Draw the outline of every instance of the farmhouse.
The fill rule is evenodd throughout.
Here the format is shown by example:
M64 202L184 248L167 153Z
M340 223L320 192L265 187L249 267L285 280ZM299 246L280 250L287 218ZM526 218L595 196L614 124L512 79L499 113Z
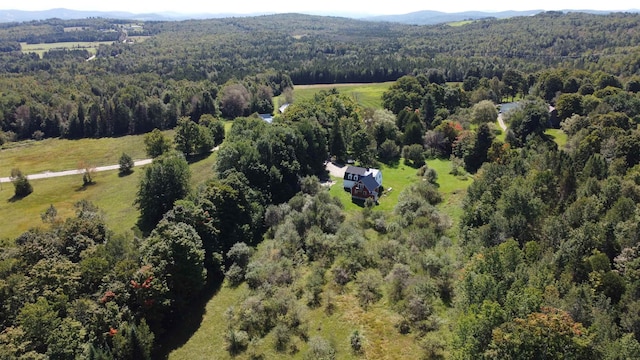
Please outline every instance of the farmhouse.
M382 172L378 169L357 167L355 166L348 166L343 177L343 187L346 191L350 191L352 195L352 199L364 200L370 197L377 201L378 200L379 190L382 186Z
M348 166L345 172L343 179L344 181L343 186L346 191L350 191L353 186L360 178L370 175L378 182L379 186L383 185L382 184L382 174L380 170L372 168L365 168L353 166Z
M351 189L352 200L365 200L371 198L376 201L378 200L380 185L371 174L370 174L360 178L355 183Z

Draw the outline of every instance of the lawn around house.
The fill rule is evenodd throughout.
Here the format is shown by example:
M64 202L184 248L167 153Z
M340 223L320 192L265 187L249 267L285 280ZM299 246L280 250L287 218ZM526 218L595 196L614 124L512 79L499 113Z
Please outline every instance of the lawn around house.
M437 182L439 191L443 194L443 203L439 206L451 217L455 217L459 218L461 214L461 203L462 199L466 193L466 188L472 183L472 178L468 175L465 177L457 177L449 173L451 170L451 161L442 159L432 159L427 161L428 167L433 168L437 173L438 177ZM417 174L418 169L413 168L404 164L403 159L396 165L390 166L382 164L380 168L383 174L383 181L384 191L375 210L392 212L397 203L399 195L406 187L415 182L421 181ZM360 205L352 202L350 193L344 190L342 186L343 179L332 177L332 180L336 183L331 186L330 194L340 199L344 206L346 212L355 211L362 209Z

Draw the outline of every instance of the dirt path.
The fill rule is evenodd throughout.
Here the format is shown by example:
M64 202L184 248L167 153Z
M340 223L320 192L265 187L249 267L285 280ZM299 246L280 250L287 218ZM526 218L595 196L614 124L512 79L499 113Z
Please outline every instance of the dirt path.
M499 113L498 116L498 121L499 125L503 131L506 131L507 129L507 127L503 120L502 113Z
M49 178L67 176L83 174L85 169L73 169L75 170L70 170L54 172L46 172L34 174L27 175L27 180L45 179ZM119 170L119 165L110 165L106 166L95 167L94 170L97 172L116 170ZM152 162L152 159L142 159L134 162L134 166L141 166L149 164ZM0 183L7 183L11 181L11 177L0 177Z
M85 169L75 169L73 170L68 170L64 171L52 172L47 171L42 173L26 175L28 180L44 179L56 177L76 175L83 174ZM110 171L119 169L119 165L109 165L105 166L94 167L94 172ZM134 167L150 164L154 159L144 159L140 160L134 161ZM0 177L0 183L6 183L11 182L11 177ZM211 151L215 151L219 149L219 146L215 146Z

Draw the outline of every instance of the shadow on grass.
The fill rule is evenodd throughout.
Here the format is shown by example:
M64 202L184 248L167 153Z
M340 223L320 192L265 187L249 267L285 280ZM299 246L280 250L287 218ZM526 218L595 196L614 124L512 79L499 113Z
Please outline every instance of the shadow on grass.
M194 155L190 155L186 157L186 159L189 164L193 164L206 159L210 156L211 156L212 152L206 152L208 153Z
M176 319L165 326L168 330L162 335L155 339L155 345L152 359L168 359L170 353L184 345L200 327L206 312L206 305L212 297L216 295L222 286L223 274L217 274L206 286L198 297L193 299L188 309L179 315Z
M93 182L83 184L83 185L75 189L77 190L74 191L78 192L85 191L90 187L97 184L96 183L95 181L91 181Z
M14 195L6 201L9 203L14 203L19 201L23 199L28 196L30 195L28 193L27 195L21 196Z
M120 178L128 176L134 173L134 170L131 170L127 172L120 172L118 173L118 177L120 177Z

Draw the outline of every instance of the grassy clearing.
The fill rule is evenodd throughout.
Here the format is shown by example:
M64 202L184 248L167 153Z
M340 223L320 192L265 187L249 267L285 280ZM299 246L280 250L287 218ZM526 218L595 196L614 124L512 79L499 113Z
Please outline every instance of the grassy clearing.
M427 165L431 168L435 169L438 175L438 183L440 192L443 194L444 200L441 206L445 213L457 219L460 217L462 209L460 208L461 201L466 192L466 188L470 185L472 181L471 177L459 177L449 174L451 167L451 161L440 159L427 160ZM417 175L417 169L404 165L403 161L396 165L390 166L383 164L380 168L383 173L383 180L385 191L380 199L376 210L391 212L397 203L399 195L406 187L413 183L420 181L420 179ZM342 183L342 179L332 178L336 183L331 186L330 193L341 200L347 213L354 211L362 210L361 206L352 202L350 193L343 190ZM389 187L393 190L388 191Z
M558 146L560 148L564 148L566 145L568 140L568 136L567 135L563 130L559 129L547 129L544 134L551 136Z
M400 319L400 315L391 310L386 295L378 302L369 307L366 311L359 306L350 283L342 293L331 284L326 284L323 293L323 304L326 304L328 297L334 306L334 312L328 313L325 305L307 311L305 317L308 322L308 337L319 336L329 341L336 350L336 357L340 359L413 359L422 352L413 334L401 335L395 326ZM226 330L224 313L228 307L241 302L249 292L244 284L237 288L222 286L207 304L203 316L196 320L199 327L191 336L189 340L170 354L168 359L249 359L251 353L263 355L265 359L303 359L305 353L308 349L308 344L295 337L291 338L298 351L294 353L280 353L275 351L273 334L268 335L257 343L250 345L248 350L234 357L225 350L225 338ZM450 216L459 216L453 220L455 224L461 213L461 202L471 181L470 177L465 180L449 174L451 163L447 160L428 160L428 166L438 171L438 185L445 199L440 208ZM416 174L417 170L401 163L396 166L381 166L385 188L394 187L381 200L377 210L381 210L391 212L397 202L399 193L408 186L420 180ZM331 194L337 197L344 203L348 218L363 208L352 203L349 193L342 190L342 179L333 178L336 183L330 189ZM365 338L364 355L356 356L350 350L349 335L357 328ZM443 326L437 336L448 339L451 335L447 326ZM370 241L376 242L377 233L369 230L366 234ZM443 313L447 311L438 305L437 311Z
M138 167L133 174L123 177L119 177L116 171L96 173L94 177L95 184L83 188L82 175L77 175L55 178L30 181L34 189L33 193L20 200L12 201L13 191L13 185L4 183L0 192L0 211L3 215L3 224L0 228L0 238L14 238L29 228L43 226L40 216L50 205L54 205L58 212L58 217L62 219L73 216L74 212L73 204L83 199L89 200L98 206L104 213L109 228L116 233L123 233L131 229L137 220L139 213L133 204L141 171Z
M12 239L32 227L41 226L40 214L44 212L49 205L54 205L58 211L59 218L63 219L74 215L73 204L80 200L85 199L95 203L104 213L107 224L114 233L121 234L130 230L136 223L139 213L133 204L143 167L136 167L133 174L123 177L118 177L118 171L99 172L94 174L95 185L82 187L82 175L77 175L30 181L35 191L24 199L12 201L14 186L9 183L3 183L0 192L0 212L3 216L0 228L0 239ZM0 152L0 167L3 172L2 176L9 176L11 168L17 167L27 174L41 172L46 170L57 171L77 168L77 164L83 160L82 155L86 153L93 156L85 160L94 166L116 164L123 151L127 153L135 159L146 158L143 142L143 135L116 138L71 140L50 139L39 142L26 142ZM194 188L213 176L213 166L216 157L215 153L207 157L191 163L192 183ZM171 131L166 133L172 138Z
M459 21L447 23L447 25L454 27L458 27L470 24L474 22L473 20L462 20L464 21Z
M379 204L375 210L391 212L397 203L400 192L412 183L419 181L417 174L417 169L407 166L401 161L399 164L391 166L382 164L380 168L383 174L383 184L385 191L379 200ZM330 193L341 200L347 213L362 210L361 205L352 202L350 192L343 190L343 179L334 178L331 179L336 183L331 186Z
M463 177L455 176L449 173L451 170L451 160L434 159L427 161L429 167L435 169L438 175L438 183L440 192L443 194L443 202L438 205L439 210L445 214L451 219L452 223L451 231L456 232L460 219L463 215L462 202L466 194L466 190L471 184L473 180L469 175Z
M112 165L117 163L123 152L127 153L135 160L147 158L144 143L144 135L133 135L114 138L86 139L77 140L57 139L47 139L37 142L32 140L9 144L10 148L0 149L0 176L9 176L12 168L18 167L26 174L32 174L47 171L59 171L77 169L82 161L92 166ZM173 138L173 131L164 132L169 138Z
M21 49L23 53L35 53L42 57L44 53L45 53L51 50L67 49L72 50L78 49L82 50L86 50L93 54L97 52L98 47L102 44L110 45L114 41L103 41L101 42L65 42L51 43L33 44L21 43Z
M12 239L30 228L43 225L39 217L51 204L56 208L60 219L74 216L75 212L73 205L78 201L85 199L94 203L103 211L107 225L116 235L125 233L133 228L139 216L139 211L133 204L136 194L140 178L143 173L143 167L136 167L133 174L122 177L118 176L118 171L99 172L94 174L95 184L86 187L82 186L82 175L76 175L30 181L34 189L33 193L22 199L16 201L12 200L14 189L13 185L9 183L3 183L0 192L0 213L3 214L0 230L0 239ZM206 158L190 164L190 168L192 172L192 184L194 188L213 176L213 165L215 161L215 153Z
M231 357L225 349L226 320L224 315L227 308L240 303L249 292L245 283L236 288L222 287L220 290L205 306L204 313L200 319L200 325L198 329L189 339L184 345L170 353L168 359L231 359Z
M329 84L307 85L299 85L295 86L293 91L294 101L303 101L312 99L315 94L322 90L329 90L333 88L337 89L340 93L350 96L356 100L360 105L366 108L371 108L378 109L382 108L382 93L386 91L393 82L386 82L382 83L358 84ZM284 98L281 96L274 99L274 103L277 104L284 102Z

